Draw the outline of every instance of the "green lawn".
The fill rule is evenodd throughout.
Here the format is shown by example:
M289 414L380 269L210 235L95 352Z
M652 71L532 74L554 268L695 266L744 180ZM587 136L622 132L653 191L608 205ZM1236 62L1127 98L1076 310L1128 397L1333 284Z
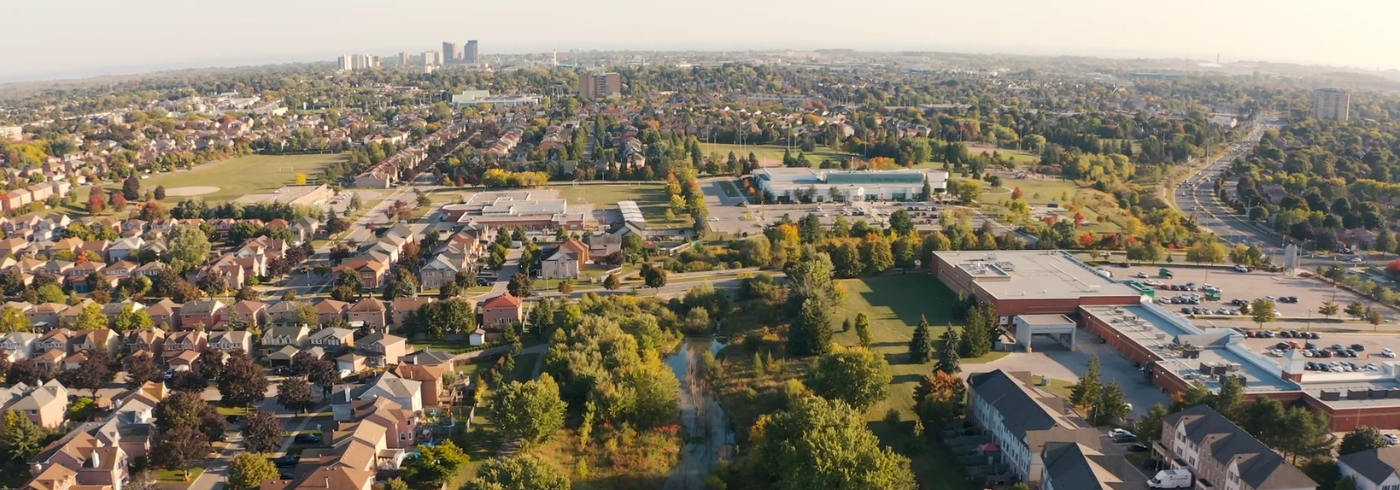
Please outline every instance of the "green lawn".
M595 209L616 210L618 201L631 200L637 203L649 225L653 227L682 226L690 226L690 219L685 216L678 216L676 220L669 222L664 218L670 203L664 184L589 185L555 185L561 197L571 203L590 203Z
M204 467L194 467L189 470L189 476L186 480L184 472L180 471L161 469L155 470L156 476L160 482L175 483L182 484L195 482L204 471Z
M1010 199L1014 189L1020 188L1023 194L1022 200L1035 207L1043 207L1052 202L1060 204L1061 208L1080 199L1091 202L1108 196L1098 191L1083 187L1073 181L1050 177L1041 178L1033 177L1021 179L1003 177L1002 186L994 189L984 181L978 181L982 186L983 192L979 201L988 211L998 214L1006 210L997 203ZM1098 214L1088 206L1080 208L1086 219L1083 230L1098 233L1120 232L1122 227L1111 221L1097 222ZM1064 212L1067 217L1072 217L1073 213ZM1118 209L1115 203L1112 208Z
M780 145L745 145L711 144L701 143L702 152L707 155L713 152L718 153L726 159L731 150L737 157L745 157L752 152L760 161L760 165L781 165L785 149ZM839 162L847 158L858 157L856 154L832 152L829 148L818 147L815 151L803 153L806 159L814 165L820 164L822 160L830 160L834 162ZM800 152L795 150L791 153L795 156Z
M305 173L309 179L316 180L327 165L348 158L340 154L314 154L310 155L253 155L197 166L193 170L154 175L141 181L142 189L153 189L158 186L164 186L168 191L178 187L201 186L219 187L217 192L196 196L212 203L230 201L250 193L268 192L285 185L294 184L298 173ZM169 203L177 202L185 197L170 195L165 199ZM120 182L116 182L109 188L120 188Z

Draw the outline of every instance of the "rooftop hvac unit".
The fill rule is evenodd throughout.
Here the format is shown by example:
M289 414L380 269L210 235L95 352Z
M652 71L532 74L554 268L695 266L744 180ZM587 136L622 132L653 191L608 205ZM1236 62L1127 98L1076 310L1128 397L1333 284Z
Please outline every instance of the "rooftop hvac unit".
M1387 389L1387 398L1396 399L1400 399L1400 389L1395 388Z
M1387 390L1381 389L1370 389L1369 392L1369 399L1383 399L1388 397Z
M1200 351L1197 349L1185 349L1182 353L1182 357L1189 359L1195 359L1199 358Z
M1232 372L1239 371L1243 368L1240 364L1236 363L1229 363L1227 366L1227 371Z
M1210 362L1200 362L1200 371L1208 375L1216 373L1214 372L1215 367L1214 363Z
M1163 333L1159 332L1159 333L1155 334L1155 339L1159 341L1165 340L1167 336L1165 335L1167 334Z
M1336 391L1326 390L1320 391L1319 398L1323 401L1337 401L1341 399L1340 392Z
M1369 395L1369 390L1352 390L1348 389L1346 394L1346 398L1350 400L1358 400L1367 399Z

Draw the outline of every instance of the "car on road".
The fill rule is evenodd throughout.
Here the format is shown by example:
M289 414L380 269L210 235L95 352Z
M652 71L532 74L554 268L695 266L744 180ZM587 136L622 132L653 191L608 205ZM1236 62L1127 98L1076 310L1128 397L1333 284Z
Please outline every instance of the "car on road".
M1357 343L1350 345L1350 349L1353 350L1360 352L1365 350L1365 349L1364 345Z
M1242 265L1237 265L1233 268L1236 272L1245 273L1249 272L1251 270L1249 268Z
M295 467L299 462L299 455L290 455L280 457L271 459L271 460L275 466L280 468L285 467Z
M1135 443L1130 445L1128 449L1132 452L1146 452L1150 449L1147 446L1141 443Z
M1382 436L1386 443L1391 446L1395 445L1400 444L1400 437L1395 434L1391 433L1387 433Z
M1396 353L1389 348L1385 348L1381 351L1380 355L1384 357L1391 358L1396 358Z
M296 444L319 444L322 442L322 438L320 434L301 433L294 436L293 441Z
M1355 257L1353 257L1350 261L1350 262L1355 263L1360 263L1365 262L1363 258L1359 256Z

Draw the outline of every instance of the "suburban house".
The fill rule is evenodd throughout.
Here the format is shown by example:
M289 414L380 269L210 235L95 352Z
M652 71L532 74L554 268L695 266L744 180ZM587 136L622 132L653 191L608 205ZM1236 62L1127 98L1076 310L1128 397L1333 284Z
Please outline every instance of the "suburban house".
M252 334L247 331L237 330L239 331L225 331L212 334L209 339L207 346L209 350L228 352L226 351L240 350L251 353L252 345Z
M399 363L401 358L407 353L407 343L405 338L395 335L376 333L364 337L356 341L359 353L367 358L366 363L369 367L379 368Z
M34 328L41 331L59 325L59 313L68 307L60 303L42 303L37 305L25 312Z
M383 261L365 257L359 257L347 261L334 269L336 274L356 274L360 276L362 282L367 289L377 289L381 287L392 261Z
M317 303L315 307L321 325L331 325L338 319L344 319L346 310L350 307L348 303L343 302L330 299L326 299Z
M466 254L443 253L436 256L421 268L420 273L421 281L420 285L425 290L439 289L444 285L455 280L457 274L472 267L475 258Z
M163 325L169 328L180 328L180 323L179 314L183 305L174 302L168 298L166 298L146 308L146 312L158 326Z
M1162 434L1160 440L1153 444L1153 453L1173 469L1189 469L1196 480L1196 488L1227 488L1243 490L1314 490L1319 485L1298 468L1228 419L1208 406L1201 404L1163 418Z
M451 352L433 349L422 349L404 356L401 360L403 364L418 365L444 365L449 369L454 369L458 355Z
M418 311L422 306L435 301L435 298L424 296L417 296L415 297L398 297L393 300L390 307L392 313L391 324L397 326L402 326L405 317L411 312Z
M401 378L422 382L422 402L425 407L438 407L445 401L450 401L454 387L442 385L442 376L450 367L445 364L422 365L408 364L398 364L393 371Z
M34 344L34 349L36 353L41 353L49 351L58 351L66 354L71 333L67 328L60 327L49 331L41 336Z
M121 239L114 243L107 249L108 255L108 260L113 261L127 260L132 257L140 251L145 242L141 237L130 237Z
M1342 477L1352 477L1356 482L1356 490L1395 490L1400 489L1400 474L1396 473L1400 466L1400 447L1385 447L1342 455L1336 460Z
M257 301L244 300L234 303L228 310L228 316L227 320L230 322L241 322L245 325L263 325L266 321L266 312L268 307L265 303Z
M1046 444L1042 459L1044 463L1041 490L1123 490L1127 488L1122 479L1108 469L1115 466L1099 451L1077 443L1050 442Z
M403 379L390 372L385 372L372 379L362 385L343 385L336 388L332 400L332 408L335 420L340 421L352 420L352 403L357 400L365 400L377 398L384 398L389 399L416 413L422 410L421 382Z
M514 322L523 322L525 318L522 300L508 292L484 300L481 306L482 321L481 325L499 330Z
M307 325L298 325L296 326L282 326L269 328L263 333L262 340L262 346L269 351L274 351L286 346L291 346L301 349L310 346L309 337L310 333Z
M298 323L299 319L299 313L301 306L306 303L295 301L280 301L267 307L265 311L265 318L268 324L277 325L289 325Z
M3 408L4 412L17 411L24 414L38 426L48 429L53 429L62 427L65 420L69 399L69 391L60 383L56 380L51 380L38 387L28 390L24 395Z
M188 351L192 351L198 353L206 350L208 342L208 337L206 332L202 330L185 330L169 334L166 338L162 352L162 357L168 361Z
M72 331L70 336L68 350L71 353L90 351L101 349L113 354L117 353L122 346L116 331L105 329Z
M148 328L135 330L124 333L122 342L124 351L129 354L144 351L150 352L154 355L159 355L163 349L166 335L165 331L157 328Z
M352 419L373 422L385 428L388 438L385 444L390 448L412 448L416 445L415 431L419 421L416 414L411 410L406 409L395 401L385 398L377 398L366 400L358 400L352 403Z
M347 320L352 327L367 326L372 328L376 331L382 331L386 325L387 306L384 301L371 297L365 297L350 307L347 312Z
M223 319L225 304L218 300L212 299L205 299L191 301L184 304L179 313L181 328L194 329L199 328L206 329L210 328Z
M568 240L561 244L541 262L540 269L541 279L575 279L579 277L589 259L589 253L588 246L575 240Z
M39 334L27 332L13 332L0 337L0 357L12 363L16 361L29 358L33 355L35 344L40 337Z
M999 369L991 372L971 375L968 382L969 394L968 408L975 422L993 437L993 441L1002 453L1005 461L1020 480L1038 487L1044 474L1043 452L1048 442L1076 442L1095 450L1100 450L1100 436L1098 432L1075 415L1061 399L1036 387L1029 372L1008 373Z
M319 346L328 351L335 351L341 349L351 349L355 346L354 335L354 330L334 327L326 327L311 333L309 337L309 341L312 346Z

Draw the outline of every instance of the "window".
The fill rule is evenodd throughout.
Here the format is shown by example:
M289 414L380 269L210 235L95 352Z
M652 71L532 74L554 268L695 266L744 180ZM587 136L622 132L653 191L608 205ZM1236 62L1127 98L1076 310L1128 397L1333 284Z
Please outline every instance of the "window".
M402 433L401 434L401 440L408 440L410 436L410 433L406 432Z

